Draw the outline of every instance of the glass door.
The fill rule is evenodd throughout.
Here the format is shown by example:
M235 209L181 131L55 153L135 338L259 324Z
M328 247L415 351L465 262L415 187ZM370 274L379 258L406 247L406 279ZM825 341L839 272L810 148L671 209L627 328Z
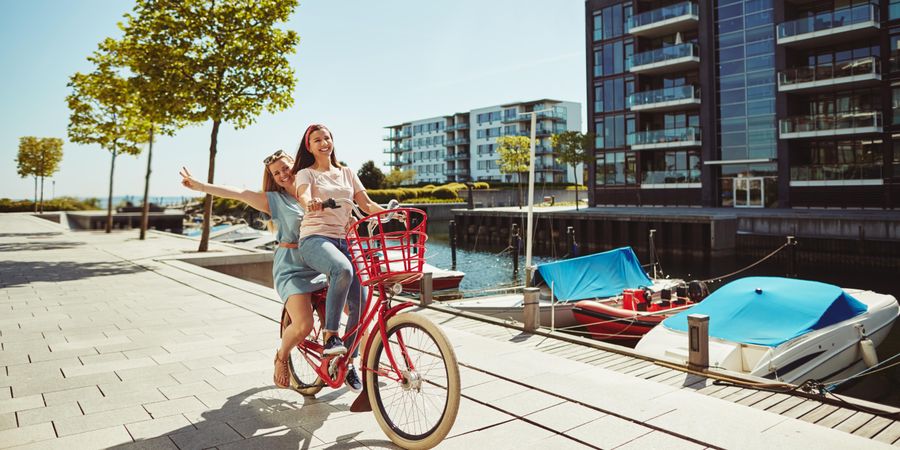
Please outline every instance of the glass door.
M760 208L764 207L764 183L762 177L738 177L734 179L733 188L734 207L756 208Z

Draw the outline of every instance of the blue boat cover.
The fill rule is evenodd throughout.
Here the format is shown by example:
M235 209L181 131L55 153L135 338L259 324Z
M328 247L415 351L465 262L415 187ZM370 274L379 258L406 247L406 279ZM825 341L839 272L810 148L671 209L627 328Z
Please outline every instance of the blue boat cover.
M568 302L586 299L611 297L622 293L623 289L649 286L653 283L644 271L631 247L623 247L609 251L570 259L552 263L542 264L537 267L537 272L547 285L552 284L555 296L559 302Z
M748 277L728 283L717 290L699 304L662 322L664 326L673 330L687 332L687 314L704 314L709 316L709 335L728 341L774 347L809 332L852 318L866 311L867 306L836 286L819 282L775 277Z

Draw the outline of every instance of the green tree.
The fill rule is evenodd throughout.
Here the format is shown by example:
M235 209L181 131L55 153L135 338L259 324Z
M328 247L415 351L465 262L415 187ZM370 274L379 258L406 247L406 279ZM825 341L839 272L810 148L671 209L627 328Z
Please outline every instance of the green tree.
M362 164L357 175L364 186L368 189L379 189L383 187L385 182L385 174L375 165L374 161L370 160Z
M279 24L286 22L297 6L296 0L139 0L122 27L126 35L146 44L142 51L147 63L134 68L141 76L156 70L163 73L156 78L171 95L186 102L184 119L191 122L212 122L207 181L213 184L218 134L221 124L227 122L237 129L249 126L264 109L274 113L292 105L295 79L287 57L294 52L299 39L295 31L277 28ZM207 251L212 199L208 194L204 200L204 221L199 251Z
M21 137L17 158L17 172L20 177L34 176L35 182L35 212L43 212L44 201L43 200L44 178L49 177L59 170L59 166L63 155L62 149L63 141L58 138L39 138L31 136ZM38 201L38 179L40 179L40 201Z
M412 169L403 170L393 169L390 173L385 176L384 182L384 186L390 188L395 188L405 184L414 179L416 175L416 171Z
M101 44L101 50L115 55L128 69L129 74L128 81L129 89L136 94L135 98L138 114L148 125L147 148L147 166L146 170L142 214L139 239L145 240L149 222L149 187L152 170L152 161L155 136L162 135L173 136L176 130L184 125L184 117L188 115L188 102L177 96L177 92L169 89L173 75L154 60L155 41L153 36L143 35L132 32L127 34L120 40L106 39Z
M501 173L512 174L516 174L518 193L518 207L522 208L522 174L529 171L530 157L530 138L523 136L505 136L497 139L497 143L499 156L498 165Z
M96 144L111 153L108 198L106 232L112 232L113 187L116 156L122 154L138 155L141 151L140 145L149 134L149 124L143 120L138 109L136 95L130 88L128 80L120 74L122 62L116 55L105 50L102 45L87 59L94 64L94 70L88 74L76 73L70 78L69 86L72 90L66 101L71 112L68 128L69 139L73 142L84 144Z
M578 181L577 177L579 164L590 164L593 160L594 156L590 153L591 143L594 138L592 133L583 134L576 131L568 131L562 133L551 135L551 143L555 150L556 156L556 160L563 164L571 165L573 169L575 190L576 210L579 210L578 189Z

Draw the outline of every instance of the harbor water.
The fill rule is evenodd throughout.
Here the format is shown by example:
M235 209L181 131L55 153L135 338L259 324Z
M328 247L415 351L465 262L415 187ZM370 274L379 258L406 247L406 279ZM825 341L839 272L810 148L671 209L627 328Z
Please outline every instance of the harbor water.
M520 285L524 285L524 247L519 258L519 273L515 274L512 255L508 249L471 249L457 248L457 269L466 274L460 286L462 294L473 295L486 290ZM850 266L801 264L797 268L798 278L824 282L847 288L859 288L892 295L900 300L900 282L897 278L897 274L869 269L863 270ZM752 258L730 257L707 259L660 254L659 263L666 276L688 280L709 280L742 269L757 261ZM879 403L900 407L900 365L840 386L836 392ZM451 251L447 234L431 234L427 246L426 260L432 265L443 268L451 268ZM786 264L773 258L730 278L709 284L711 291L737 277L752 276L784 276L788 270ZM882 361L900 353L900 324L895 323L894 328L878 349L879 360ZM550 262L557 259L542 256L533 258L535 264ZM638 254L639 259L645 264L649 262L649 256ZM900 356L892 362L900 361Z

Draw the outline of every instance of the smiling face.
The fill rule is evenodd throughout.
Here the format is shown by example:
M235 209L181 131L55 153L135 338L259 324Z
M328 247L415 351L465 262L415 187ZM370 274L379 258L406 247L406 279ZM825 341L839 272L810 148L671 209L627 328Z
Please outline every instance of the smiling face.
M291 173L291 169L293 162L289 158L285 156L274 161L267 166L269 172L278 186L284 189L290 189L293 185L295 176Z
M316 161L326 165L328 164L332 153L334 149L332 137L330 131L324 128L321 128L310 133L308 141L308 149L314 157Z

